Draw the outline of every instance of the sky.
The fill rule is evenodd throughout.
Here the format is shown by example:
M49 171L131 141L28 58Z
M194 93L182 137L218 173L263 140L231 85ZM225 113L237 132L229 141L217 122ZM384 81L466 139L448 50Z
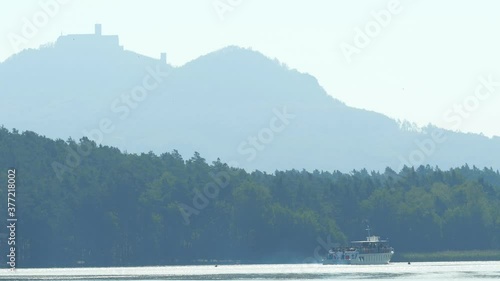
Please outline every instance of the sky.
M167 61L174 66L180 66L200 56L230 45L235 45L256 50L271 58L276 59L299 71L313 75L328 94L350 106L381 113L394 119L405 120L423 126L430 124L456 131L479 133L488 136L500 136L500 70L500 18L497 14L500 9L500 1L488 0L465 1L397 0L189 0L97 1L93 0L27 0L23 1L3 1L0 13L0 62L25 48L36 48L55 41L60 34L94 33L94 23L102 23L102 34L118 34L125 49L149 56L159 58L161 52L167 52Z

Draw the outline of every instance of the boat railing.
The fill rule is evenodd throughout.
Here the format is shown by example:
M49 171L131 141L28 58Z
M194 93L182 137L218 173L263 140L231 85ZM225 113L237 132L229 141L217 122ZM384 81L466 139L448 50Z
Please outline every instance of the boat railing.
M382 248L363 248L359 249L360 253L389 253L393 251L393 248L389 247L386 247Z

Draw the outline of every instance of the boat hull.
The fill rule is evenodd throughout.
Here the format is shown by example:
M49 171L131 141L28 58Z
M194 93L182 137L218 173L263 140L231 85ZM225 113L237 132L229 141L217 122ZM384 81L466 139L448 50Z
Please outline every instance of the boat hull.
M324 265L335 264L342 264L365 265L369 265L388 264L390 261L394 253L392 250L391 252L381 253L371 253L363 254L361 253L356 255L356 258L348 259L325 259L323 262Z

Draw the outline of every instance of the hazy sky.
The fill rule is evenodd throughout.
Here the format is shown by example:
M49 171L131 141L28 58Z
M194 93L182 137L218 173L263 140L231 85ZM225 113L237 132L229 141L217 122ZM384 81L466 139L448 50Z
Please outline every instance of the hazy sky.
M3 1L0 11L0 62L23 48L35 48L56 40L61 33L94 33L94 23L102 23L104 34L118 34L123 48L154 57L159 57L160 52L167 52L169 63L179 66L202 55L229 45L250 47L285 63L290 67L314 75L329 94L351 106L379 112L396 119L405 119L423 126L429 123L451 129L500 136L500 31L500 1L443 1L421 0L417 1L357 0L334 1L330 0L165 0L150 1L41 0L37 1ZM29 25L37 29L30 33Z

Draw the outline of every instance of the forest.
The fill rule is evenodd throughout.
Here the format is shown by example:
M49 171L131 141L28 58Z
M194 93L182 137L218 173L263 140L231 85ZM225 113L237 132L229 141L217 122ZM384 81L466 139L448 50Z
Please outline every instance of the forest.
M7 168L16 168L17 253L18 267L123 266L189 264L212 262L298 262L319 260L329 246L346 244L351 240L364 239L366 226L370 225L372 233L388 239L397 253L473 250L500 250L500 173L491 167L460 166L446 171L431 166L405 167L399 172L388 168L383 171L354 170L350 172L293 170L272 172L247 171L229 166L219 160L209 163L198 153L185 159L175 150L158 155L153 153L131 154L112 147L100 145L86 138L78 140L53 140L29 131L21 132L0 127L0 220L5 223L7 214ZM8 252L4 241L0 242L1 253Z

